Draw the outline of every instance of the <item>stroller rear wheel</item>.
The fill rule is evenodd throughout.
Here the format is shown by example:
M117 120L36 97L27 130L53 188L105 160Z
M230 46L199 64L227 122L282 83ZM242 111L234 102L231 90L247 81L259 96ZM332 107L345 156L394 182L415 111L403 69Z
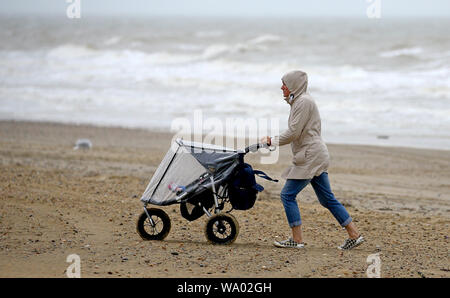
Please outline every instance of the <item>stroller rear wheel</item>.
M161 209L153 208L146 208L147 212L151 219L151 222L145 211L139 216L137 223L137 231L140 236L143 240L163 240L169 234L171 227L171 222L169 217L166 212Z
M220 213L210 217L207 222L205 228L205 235L209 242L216 244L229 244L233 243L236 239L238 235L239 231L239 225L235 217L230 214L220 214Z

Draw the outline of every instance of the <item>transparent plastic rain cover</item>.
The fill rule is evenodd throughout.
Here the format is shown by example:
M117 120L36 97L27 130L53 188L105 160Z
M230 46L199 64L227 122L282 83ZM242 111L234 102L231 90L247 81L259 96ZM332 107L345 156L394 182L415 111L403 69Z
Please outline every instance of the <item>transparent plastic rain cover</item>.
M238 163L239 157L239 153L234 150L213 145L194 143L177 140L166 154L150 181L144 193L141 198L141 201L156 205L167 205L179 202L179 198L193 193L197 193L203 189L211 187L210 176L214 178L215 183L227 177Z

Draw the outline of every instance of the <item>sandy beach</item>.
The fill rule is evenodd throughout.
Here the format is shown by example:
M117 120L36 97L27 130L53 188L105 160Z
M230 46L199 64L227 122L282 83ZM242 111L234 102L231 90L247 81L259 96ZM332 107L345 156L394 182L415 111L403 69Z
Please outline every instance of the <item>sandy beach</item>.
M240 226L240 233L235 243L229 246L209 245L204 236L205 216L190 223L180 215L178 204L162 208L171 216L172 229L165 241L143 241L136 232L136 221L143 208L139 199L154 172L170 145L173 134L146 130L30 122L0 121L0 277L66 277L67 255L77 254L81 257L81 277L366 277L368 255L379 253L381 261L381 277L450 277L449 241L450 229L450 151L421 149L328 144L332 162L329 171L332 188L336 196L348 210L367 242L352 251L341 252L336 247L342 243L347 235L328 211L319 204L311 187L307 187L298 197L307 248L299 250L274 248L273 240L285 239L290 233L279 195L284 182L274 183L259 179L266 190L260 194L254 208L247 211L232 211ZM277 179L291 160L289 146L281 147L279 162L272 165L260 164L258 155L254 154L245 159L254 167ZM72 149L78 138L89 138L94 147L86 151Z

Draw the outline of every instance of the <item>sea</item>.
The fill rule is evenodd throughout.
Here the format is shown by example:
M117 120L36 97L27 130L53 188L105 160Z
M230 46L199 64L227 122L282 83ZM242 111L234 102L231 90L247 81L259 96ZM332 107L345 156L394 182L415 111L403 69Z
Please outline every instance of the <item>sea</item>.
M212 119L224 123L228 119L275 121L280 131L286 129L290 106L282 98L281 78L286 72L298 69L307 72L309 80L308 90L318 106L322 121L322 136L326 143L358 144L428 148L450 150L450 20L426 18L272 18L152 17L83 17L79 19L3 15L0 19L0 120L43 121L166 130L174 130L174 124L181 119L193 121L200 116L205 123Z

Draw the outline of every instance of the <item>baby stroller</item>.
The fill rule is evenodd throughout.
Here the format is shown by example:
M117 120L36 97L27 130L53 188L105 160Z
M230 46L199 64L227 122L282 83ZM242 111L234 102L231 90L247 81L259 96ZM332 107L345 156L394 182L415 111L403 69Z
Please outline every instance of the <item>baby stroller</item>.
M180 204L180 211L182 216L189 221L195 220L206 214L208 218L205 227L205 235L208 241L214 244L232 244L236 239L239 232L239 225L236 219L230 213L233 209L240 210L247 210L253 207L257 197L257 193L265 189L260 185L256 183L255 175L271 181L279 182L267 176L264 172L255 170L249 165L244 162L244 155L250 152L256 152L260 148L275 149L265 144L257 144L247 147L244 151L225 148L214 145L183 141L182 139L176 139L158 167L140 200L144 206L144 211L137 220L137 231L143 240L163 240L168 234L171 228L171 222L169 216L162 209L154 208L147 208L148 204L163 206L175 204ZM231 210L222 213L227 202L231 204Z

